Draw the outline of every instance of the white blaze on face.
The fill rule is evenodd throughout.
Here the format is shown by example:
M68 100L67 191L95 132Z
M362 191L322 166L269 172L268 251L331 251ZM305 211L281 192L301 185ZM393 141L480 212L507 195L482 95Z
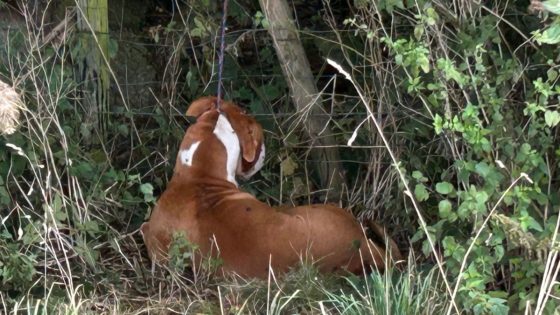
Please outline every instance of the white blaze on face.
M190 147L186 149L180 151L179 156L182 163L183 164L189 167L192 166L193 158L195 152L200 144L200 140L190 145Z
M238 138L234 130L229 122L226 117L222 114L220 114L213 132L217 137L223 144L225 146L227 158L226 168L227 172L227 180L237 186L237 183L235 179L235 174L236 168L239 162L240 154L240 143Z
M242 169L241 165L239 166L238 171L238 175L239 175L245 179L248 179L256 173L261 169L264 163L265 155L265 148L264 141L261 145L261 148L259 156L256 162L251 169L250 168L247 172L243 172Z

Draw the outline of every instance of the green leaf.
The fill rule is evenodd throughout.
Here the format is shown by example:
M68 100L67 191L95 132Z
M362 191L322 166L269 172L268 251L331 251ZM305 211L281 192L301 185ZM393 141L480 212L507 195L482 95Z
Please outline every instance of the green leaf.
M415 187L414 194L418 201L424 201L428 199L429 198L429 194L424 184L417 184Z
M482 177L487 177L491 170L489 165L485 162L481 162L477 164L476 163L475 169L476 173Z
M451 202L446 199L445 200L441 200L438 205L439 211L439 216L444 219L449 218L452 212L451 213L452 206Z
M545 9L546 10L555 14L560 15L560 0L548 0L542 2L542 5Z
M414 243L422 239L423 239L425 234L423 229L418 229L416 233L415 233L411 239L411 243Z
M527 227L539 232L542 232L543 230L542 226L531 216L528 216L527 219Z
M146 202L150 202L155 201L155 199L153 195L153 188L152 184L148 183L145 183L140 185L140 191L144 196L144 201Z
M153 186L149 183L145 183L141 185L140 186L140 191L144 194L153 194Z
M453 185L448 182L441 182L436 184L436 191L439 193L444 195L452 192L454 188Z
M66 220L68 218L67 213L63 207L62 199L61 199L60 195L56 194L53 199L52 206L53 213L54 217L58 222L62 222Z
M481 204L485 203L488 199L489 198L487 193L484 191L478 191L480 192L476 192L475 198L477 202Z
M424 240L422 244L422 251L425 256L429 256L431 253L431 247L428 241L429 240Z
M124 136L128 136L129 135L129 131L128 126L129 125L121 124L119 125L118 125L117 129L119 133L120 134Z
M551 82L555 81L558 76L558 71L552 68L547 71L547 73L548 81Z
M290 156L287 156L281 163L282 176L289 176L294 174L296 169L297 169L298 165Z
M423 174L419 171L415 170L417 171L413 171L412 174L412 178L417 179L415 180L420 180L423 176Z
M40 230L37 227L41 226L39 222L34 222L36 223L31 223L26 225L24 229L25 231L22 240L25 245L29 245L33 244L38 243L41 241L41 236L38 231Z
M448 81L451 80L455 81L461 88L465 83L464 77L463 77L462 73L459 72L452 61L448 59L440 58L437 62L437 66L439 70L441 70Z
M415 26L414 31L414 37L418 40L420 40L421 39L423 34L424 34L424 26L423 24L419 24Z
M401 54L397 54L395 57L395 63L398 65L403 65L403 55Z
M110 38L108 42L108 48L109 58L112 59L117 55L119 47L118 44L117 40ZM156 34L157 36L157 33Z
M495 245L494 252L497 260L498 260L502 259L504 256L505 250L503 246L501 245L497 245L496 247Z
M423 56L419 56L417 63L423 71L425 73L429 73L430 71L430 67L429 60L425 55Z
M544 118L545 116L545 121L546 125L550 127L554 127L560 123L560 113L557 111L552 111L546 110L545 113Z
M485 282L485 279L483 278L474 278L466 281L466 287L470 289L474 289L476 288L481 289L483 286Z
M536 33L535 36L536 40L540 43L551 44L556 44L560 43L560 22L556 21L549 27L540 34Z
M433 26L439 20L439 16L434 8L430 7L426 9L426 14L427 16L426 21L429 26Z
M437 113L434 117L434 121L433 124L436 134L440 134L442 132L443 128L443 121L442 117L438 114Z
M5 207L10 203L11 199L9 194L5 186L1 185L0 186L0 207Z
M413 171L412 175L412 179L413 178L419 182L420 182L424 183L428 181L428 177L427 179L420 171Z

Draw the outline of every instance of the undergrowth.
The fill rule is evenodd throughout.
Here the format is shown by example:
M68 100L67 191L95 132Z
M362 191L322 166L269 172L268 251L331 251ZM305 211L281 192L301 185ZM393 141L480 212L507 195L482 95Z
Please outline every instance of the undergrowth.
M172 9L133 29L143 34L142 49L132 46L122 33L111 33L110 53L112 77L108 133L102 133L85 119L89 113L84 104L84 84L77 67L86 52L79 50L80 34L75 29L71 5L64 12L68 23L53 37L44 35L53 29L44 23L64 1L45 1L45 8L19 1L0 2L0 10L17 11L19 25L1 25L0 80L14 87L22 102L17 104L19 128L0 137L0 304L4 313L85 313L316 314L471 314L553 314L559 312L558 264L560 87L559 81L560 3L556 1L440 1L360 0L349 4L342 1L293 2L302 37L325 104L346 171L347 187L341 202L358 216L377 218L389 228L402 249L409 251L407 268L363 276L319 275L313 267L304 265L282 277L273 274L268 281L213 277L209 271L184 268L191 256L178 250L174 266L151 266L137 230L169 181L176 149L187 125L183 114L189 101L215 91L216 36L220 17L220 5L215 1L176 1ZM266 34L267 20L252 1L236 1L230 8L225 76L227 97L245 106L265 126L268 157L261 173L242 187L271 204L319 202L326 187L318 187L312 165L323 161L308 160L310 143L301 127L308 113L293 111L270 38ZM129 82L128 71L143 66L120 58L122 52L137 49L155 72L145 76L157 78L158 85L139 89Z

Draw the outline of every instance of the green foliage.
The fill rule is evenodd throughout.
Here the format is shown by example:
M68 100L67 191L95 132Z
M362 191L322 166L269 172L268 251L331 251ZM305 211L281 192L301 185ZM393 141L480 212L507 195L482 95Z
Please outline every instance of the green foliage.
M328 306L332 305L337 314L440 314L445 312L444 306L446 301L438 298L439 303L431 303L430 299L434 299L438 291L442 289L442 284L437 278L435 269L423 273L409 267L406 273L398 273L391 271L387 271L388 274L384 275L373 273L363 279L355 277L346 278L351 290L342 290L338 292L324 291L329 298L324 304Z
M531 255L549 241L551 234L542 225L555 225L559 201L544 191L557 191L559 187L548 180L553 173L557 179L558 155L554 153L558 140L556 127L560 122L558 103L557 65L551 61L555 56L539 50L538 56L499 53L505 47L501 42L515 39L507 36L500 38L497 28L484 32L458 28L448 33L423 32L431 26L452 21L440 20L441 15L427 12L428 7L414 15L418 22L413 37L382 38L387 43L395 63L406 74L401 89L424 104L416 109L432 119L434 141L448 148L438 159L421 165L417 163L409 164L412 179L416 180L414 195L432 219L428 228L436 241L441 243L448 272L452 279L460 279L458 291L459 303L477 314L505 314L511 311L524 309L526 304L520 301L535 295L539 288L537 279L542 278L542 257L524 265L512 263ZM499 286L497 279L505 268L516 275L515 280L525 284L507 288ZM536 41L555 44L555 21ZM480 19L473 20L478 29L487 29L485 25L496 22L495 17L482 14ZM543 64L521 78L523 59ZM442 174L439 167L431 166L449 158L451 166ZM513 94L521 79L525 87L521 94ZM422 247L425 254L431 254L425 235ZM412 241L422 241L421 229ZM542 213L543 208L555 209L553 213ZM446 53L442 56L435 46L442 47ZM530 179L516 181L527 173ZM461 41L452 40L458 38L469 39ZM423 142L419 136L416 143ZM506 11L514 8L505 6Z
M169 264L170 268L176 272L185 272L186 269L192 267L192 262L197 246L189 242L184 233L175 233L171 242L169 250Z
M4 230L0 235L0 278L3 289L7 291L12 290L25 290L32 282L36 273L34 266L37 262L36 260L37 255L33 253L23 253L19 251L25 247L22 245L28 245L33 242L29 239L29 232L24 234L23 230L19 230L18 233L20 238L25 237L14 243L13 237L8 231ZM25 229L29 229L32 225L27 225Z
M390 143L390 149L400 154L399 163L410 173L409 184L427 222L426 228L417 220L418 227L411 240L428 258L441 255L451 288L456 291L458 305L477 314L521 312L529 305L535 305L541 282L545 279L544 263L547 252L556 246L553 238L560 205L558 196L560 156L558 152L560 118L558 72L558 1L533 2L534 15L526 14L522 3L485 3L465 9L446 4L421 1L410 3L395 1L378 1L375 6L363 1L355 1L356 8L365 9L345 20L349 33L354 37L353 41L339 41L340 47L346 54L345 61L363 92L370 93L371 107L378 117L389 116L384 122L387 137L396 138L400 134L406 145L399 145L399 140ZM547 311L551 312L560 306L548 298ZM389 128L391 120L399 120L398 131ZM431 249L426 233L436 245L435 252ZM403 212L405 219L412 211ZM505 15L495 15L490 12L501 12ZM544 13L541 21L536 15ZM526 38L531 32L535 38Z

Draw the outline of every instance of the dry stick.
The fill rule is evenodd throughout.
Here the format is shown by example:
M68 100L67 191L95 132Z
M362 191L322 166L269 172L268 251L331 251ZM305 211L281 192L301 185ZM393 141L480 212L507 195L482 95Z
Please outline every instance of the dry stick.
M538 298L536 307L535 311L535 315L542 314L547 301L551 295L551 291L554 285L558 283L556 280L560 271L560 266L557 262L558 256L558 250L552 250L548 256L544 274L542 283ZM556 238L552 238L552 245L554 245ZM554 271L551 270L556 262L556 265ZM558 224L557 222L556 229L558 229Z
M222 299L222 295L221 293L220 286L218 286L218 290L219 302L221 315L224 315L224 307Z
M532 180L525 173L521 173L520 176L515 179L510 185L502 194L486 218L477 232L467 250L463 258L455 286L454 290L452 294L453 301L458 291L464 268L465 268L467 260L469 254L472 250L476 241L486 226L489 220L492 216L501 202L509 191L514 187L521 178L524 178L532 184ZM451 312L451 306L446 313L449 315Z
M560 271L560 266L557 262L559 251L554 249L554 246L557 241L556 240L558 236L560 224L560 217L559 215L557 222L554 233L551 239L551 250L548 255L544 275L536 305L535 314L540 314L544 311L544 307L550 295L550 292L555 284L558 274ZM554 266L556 263L556 269L553 271Z
M446 274L443 268L443 265L436 251L434 242L433 242L427 229L427 225L412 194L406 179L404 175L398 166L398 162L390 147L388 142L384 135L381 127L376 120L374 115L370 108L367 105L368 103L365 97L362 93L359 87L354 81L348 72L343 69L337 62L327 58L327 62L336 69L340 73L344 75L346 79L350 81L355 88L368 113L368 117L370 117L378 132L392 160L402 182L405 188L405 193L410 199L419 219L423 230L427 237L428 242L436 260L439 270L443 278L448 293L452 296L451 303L458 315L461 314L453 298L453 294L450 286L446 278Z

